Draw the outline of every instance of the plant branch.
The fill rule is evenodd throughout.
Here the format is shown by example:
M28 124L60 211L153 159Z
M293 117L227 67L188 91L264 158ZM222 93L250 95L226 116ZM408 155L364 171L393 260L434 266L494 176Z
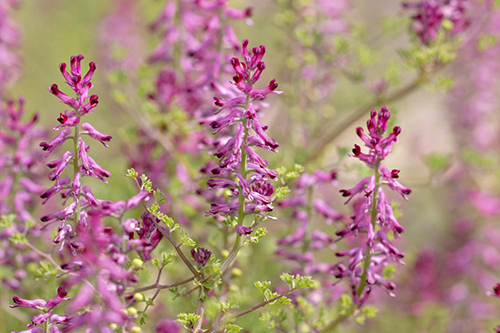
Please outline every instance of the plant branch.
M167 289L182 285L194 280L195 278L194 276L175 283L163 285L158 283L158 280L155 284L139 288L129 291L125 292L128 294L134 294L140 292L142 292L154 289Z
M211 327L204 332L205 333L213 333L223 325L228 323L230 321L243 316L250 313L261 309L270 303L271 303L283 297L284 297L301 288L293 288L279 295L264 301L252 307L237 313L235 315L231 316Z

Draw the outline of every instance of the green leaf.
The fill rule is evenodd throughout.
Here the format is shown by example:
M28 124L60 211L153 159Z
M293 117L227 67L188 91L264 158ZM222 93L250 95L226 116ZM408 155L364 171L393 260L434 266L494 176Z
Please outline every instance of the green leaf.
M194 323L200 319L200 316L195 314L196 313L179 313L177 317L177 322L179 322L185 329L190 330L194 327Z
M131 168L129 169L127 169L127 174L125 176L130 178L137 179L138 175L138 173L134 170L136 169Z
M271 283L270 281L255 281L254 283L255 287L261 291L263 293L270 287Z
M182 243L191 247L195 247L196 246L196 242L188 236L186 231L183 229L179 229L179 231L181 235Z
M234 324L227 324L225 327L225 333L236 333L241 331L242 329L243 328L239 326Z

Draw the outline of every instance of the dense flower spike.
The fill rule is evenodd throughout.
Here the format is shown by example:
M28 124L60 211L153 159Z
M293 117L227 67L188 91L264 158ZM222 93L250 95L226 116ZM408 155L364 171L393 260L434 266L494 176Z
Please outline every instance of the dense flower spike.
M68 85L72 88L76 95L75 99L63 93L55 83L48 90L64 103L73 108L71 112L65 111L58 119L61 125L55 127L54 130L58 130L63 127L54 139L48 143L44 142L39 145L47 152L46 156L50 155L55 149L70 138L74 143L74 152L66 151L61 158L47 164L51 168L55 168L49 175L49 179L56 182L53 188L48 190L40 196L46 200L56 193L62 191L62 195L66 198L72 198L73 202L65 208L57 212L44 216L41 220L45 222L51 222L62 221L59 227L60 233L56 239L60 240L63 232L67 238L72 236L65 227L65 221L71 217L74 221L74 226L86 225L86 213L82 214L82 207L92 207L92 198L88 196L89 191L83 192L80 183L80 179L86 176L94 177L105 181L104 177L109 177L110 173L97 164L87 153L89 148L82 137L85 134L107 146L106 142L110 142L111 136L105 135L96 130L93 126L87 123L80 124L80 118L92 111L98 104L98 95L89 96L89 91L92 87L91 79L97 67L94 62L89 63L89 71L83 76L81 69L81 62L84 58L83 55L71 56L69 73L65 63L60 64L59 68ZM70 164L73 168L72 172L74 180L69 183L66 177L61 177Z
M383 278L384 267L393 262L400 262L404 256L392 243L388 236L391 232L396 238L402 233L403 229L396 219L394 211L384 192L383 185L387 185L391 189L399 193L405 198L411 191L394 180L399 177L399 170L389 171L380 164L391 151L391 147L397 140L397 136L401 133L401 129L396 126L386 137L387 123L391 115L387 108L382 108L378 114L374 109L370 114L370 118L367 122L368 133L366 135L361 127L357 128L356 132L369 150L368 154L362 153L361 148L356 144L351 156L359 159L375 171L373 175L362 179L359 184L349 190L341 190L342 196L349 197L348 201L357 196L354 205L355 213L351 221L346 228L337 232L339 239L349 238L350 242L359 241L360 245L345 251L336 252L337 256L346 258L334 266L332 271L336 278L348 280L352 288L354 301L360 306L366 301L373 285L377 285L392 295L395 287L394 283Z
M439 31L447 30L453 35L463 32L468 26L470 21L466 18L465 13L468 5L467 0L421 0L418 2L407 2L403 3L403 7L417 12L412 16L413 22L411 27L419 37L422 43L426 45L433 41L437 38Z
M107 146L112 137L101 133L88 123L81 123L80 118L91 112L98 103L97 95L89 96L89 91L92 87L91 79L96 67L92 61L89 65L89 70L84 76L81 71L82 54L71 57L71 68L68 72L64 63L59 66L63 76L76 94L76 98L72 98L60 91L57 85L52 85L49 91L74 109L70 112L66 111L58 119L61 125L55 127L54 130L61 130L54 140L40 144L43 150L48 151L47 156L51 154L68 140L73 140L73 151L67 151L59 158L46 165L54 170L49 173L49 179L55 182L54 186L40 194L45 202L59 192L65 203L70 198L70 202L65 208L43 216L40 221L50 223L59 222L58 231L52 242L60 245L59 253L62 263L57 268L67 277L58 290L57 296L47 301L43 300L28 301L14 296L15 307L46 308L43 314L34 316L28 327L36 332L36 325L41 325L48 321L62 325L65 332L87 326L92 331L109 330L110 323L119 324L125 330L131 331L134 326L132 318L123 311L130 300L122 297L125 289L138 282L134 268L126 268L128 253L134 250L143 251L145 256L153 250L161 239L158 235L156 227L150 225L140 228L137 220L132 219L124 220L125 212L148 200L150 195L143 187L140 192L126 201L112 202L95 198L89 186L81 184L85 177L93 177L105 181L111 174L96 163L88 154L89 147L83 138L85 134ZM70 300L67 296L66 287L72 287L83 282L84 285L69 306L69 313L64 316L53 314L53 310L63 301ZM112 232L112 228L102 226L101 220L106 217L112 217L120 220L124 233L120 235ZM72 177L63 177L63 173L68 173L71 164ZM57 326L51 326L51 332L61 332ZM27 178L24 183L31 188L35 188ZM136 232L141 239L136 243L134 236ZM72 219L73 224L66 223Z
M218 166L211 170L212 178L208 183L209 190L220 190L224 189L230 191L229 202L219 203L212 203L207 215L231 216L238 217L241 224L244 214L256 214L267 216L265 213L273 210L271 197L275 190L269 180L276 180L279 173L268 168L268 163L255 152L253 147L258 147L277 153L278 143L266 134L267 126L262 125L258 117L259 106L257 102L264 99L270 93L280 94L283 92L276 91L277 85L273 79L266 88L254 90L253 86L257 79L252 79L265 68L265 64L261 61L266 50L264 46L252 48L251 56L248 50L248 40L244 40L243 45L243 61L233 57L230 62L235 72L233 84L239 91L239 95L226 100L215 97L215 105L220 107L210 124L215 134L230 127L234 128L234 135L217 144L214 155L220 159ZM236 176L237 182L230 179Z

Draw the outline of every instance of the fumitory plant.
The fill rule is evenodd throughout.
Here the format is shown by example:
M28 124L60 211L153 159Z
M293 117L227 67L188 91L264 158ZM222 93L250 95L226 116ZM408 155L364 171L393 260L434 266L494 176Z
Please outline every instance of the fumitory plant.
M409 0L384 3L340 0L276 0L272 1L184 0L43 1L0 0L0 317L7 332L17 333L141 333L237 333L418 332L441 333L499 332L500 209L498 88L500 25L500 4L492 0Z

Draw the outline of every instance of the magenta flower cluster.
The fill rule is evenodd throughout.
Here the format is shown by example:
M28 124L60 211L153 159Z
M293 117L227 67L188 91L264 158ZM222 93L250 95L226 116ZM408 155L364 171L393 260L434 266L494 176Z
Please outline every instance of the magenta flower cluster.
M71 248L77 248L78 244L71 242L76 228L85 227L88 219L88 210L99 203L88 186L82 186L81 179L86 176L95 177L107 183L105 179L112 174L97 164L93 158L88 155L89 148L82 136L86 135L99 141L106 146L112 137L98 132L93 126L87 123L80 124L82 117L91 112L98 104L98 95L89 96L89 92L92 87L91 79L96 69L95 63L91 62L87 73L82 76L81 63L84 57L80 55L71 57L69 73L66 69L67 65L64 63L60 64L60 70L67 83L76 94L76 98L71 97L62 92L56 83L48 89L51 93L60 99L63 103L72 108L72 110L61 113L58 119L59 125L54 127L55 132L61 130L52 141L40 143L42 150L46 151L46 157L52 154L56 148L62 145L68 140L73 140L73 151L68 150L57 159L48 163L47 166L53 170L49 175L49 180L56 182L53 186L41 194L45 204L52 197L60 193L62 198L66 201L71 198L71 203L61 210L42 216L41 221L52 223L59 222L59 233L54 239L55 244L62 242ZM71 163L72 167L72 178L62 175ZM66 219L73 219L74 225L66 224Z
M243 214L257 214L262 215L273 210L271 197L275 189L269 180L276 180L278 176L277 172L268 168L268 162L255 151L255 147L276 152L279 145L275 140L267 135L266 131L268 127L263 125L258 118L260 107L257 103L271 93L282 94L275 90L278 86L274 78L265 88L255 89L254 85L259 79L266 66L262 59L266 50L264 46L254 47L250 53L248 49L248 40L244 40L242 49L243 61L233 57L230 62L234 70L233 83L237 93L234 97L228 99L214 98L215 105L219 107L215 114L214 120L210 123L214 135L224 130L228 133L216 142L214 155L219 158L219 164L210 170L212 177L207 184L210 190L221 190L225 189L230 191L227 202L221 203L212 203L207 215L228 216L239 216L240 224Z
M336 278L348 280L351 286L355 302L362 305L368 297L374 285L381 287L392 295L395 287L394 283L384 278L384 267L393 262L400 262L404 256L394 245L390 239L392 234L396 239L404 231L394 215L394 210L383 189L383 184L400 194L406 200L411 191L398 182L399 170L390 170L381 166L381 162L386 158L401 131L400 127L395 127L386 137L385 135L390 114L387 108L382 108L379 113L372 109L367 125L368 134L359 126L355 132L369 149L369 153L363 153L359 145L355 145L351 157L355 157L362 161L370 168L374 170L374 175L363 178L353 189L341 190L342 195L349 198L346 203L357 197L353 205L355 212L351 221L346 228L337 232L340 239L353 238L360 240L360 245L344 251L336 252L337 257L345 258L334 267L333 272Z

